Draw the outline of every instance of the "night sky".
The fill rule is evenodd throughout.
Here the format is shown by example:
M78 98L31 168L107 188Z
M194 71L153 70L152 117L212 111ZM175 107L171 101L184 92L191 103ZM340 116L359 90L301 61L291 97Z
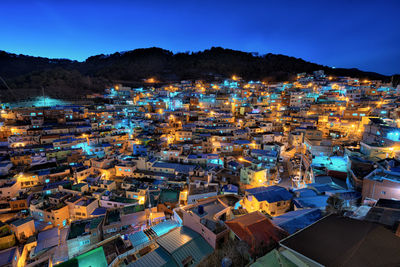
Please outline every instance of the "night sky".
M204 0L198 1L184 1L162 0L158 1L112 0L106 1L44 0L40 1L12 0L2 0L0 7L0 50L28 55L83 60L92 55L155 46L176 52L197 51L216 46L251 52L283 54L302 58L308 61L335 67L355 67L363 70L389 74L400 73L400 1L393 0L365 1L329 1L325 0L313 1L253 1L249 0L233 1Z

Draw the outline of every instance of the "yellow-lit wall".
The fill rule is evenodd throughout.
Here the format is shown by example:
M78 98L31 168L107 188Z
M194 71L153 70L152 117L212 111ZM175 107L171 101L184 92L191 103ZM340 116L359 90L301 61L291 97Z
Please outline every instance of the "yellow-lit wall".
M259 211L268 213L269 215L274 216L278 216L284 214L290 207L291 200L284 201L280 201L271 203L269 203L266 201L259 201L253 196L251 201L249 201L247 197L243 198L242 202L242 206L249 212Z

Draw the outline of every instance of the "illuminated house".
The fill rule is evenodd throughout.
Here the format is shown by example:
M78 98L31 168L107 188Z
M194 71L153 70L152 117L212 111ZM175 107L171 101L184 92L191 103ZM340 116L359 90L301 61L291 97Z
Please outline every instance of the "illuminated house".
M278 216L286 212L290 208L291 200L293 196L285 188L278 186L271 186L267 187L258 187L250 189L245 190L245 196L241 202L242 205L248 212L259 211L265 212L272 216Z
M400 128L389 126L386 122L381 119L377 118L370 118L370 123L367 125L365 125L365 128L362 141L366 144L371 145L378 144L374 146L392 147L400 145Z
M228 195L226 196L219 196L207 198L200 200L195 204L186 206L180 209L183 225L199 233L208 243L208 244L214 248L222 247L228 236L228 231L223 222L233 217L232 210L232 206L240 199L232 195Z
M10 156L10 159L13 165L18 166L23 165L28 166L32 163L31 154L29 153L15 153Z
M301 146L303 143L303 133L301 132L295 131L297 132L290 132L288 140L290 146L294 146L295 147Z
M86 183L82 183L84 182L75 184L69 183L63 184L58 186L58 190L61 192L64 192L69 193L75 195L81 195L85 192L88 192L89 190L89 185Z
M52 204L46 201L35 201L37 200L31 202L29 209L32 217L37 220L52 223L56 227L65 227L68 223L70 218L69 213L68 205L62 203L56 204Z
M240 179L241 183L255 186L260 185L266 184L268 177L269 179L268 174L269 170L266 168L264 168L256 166L250 166L245 166L240 169Z
M196 266L205 258L212 253L213 249L204 239L201 235L190 229L184 226L173 229L173 230L160 237L156 238L154 245L149 245L138 251L131 251L131 256L124 259L124 261L128 262L128 266L134 267L145 266L159 267L166 266Z
M189 185L189 189L186 195L185 191L181 192L181 197L184 193L184 197L180 199L180 203L184 203L183 199L186 198L187 200L186 204L193 204L197 202L197 200L210 197L215 196L219 193L219 188L218 184L214 183L210 183L206 182L207 183L200 182L196 182L194 183L190 183Z
M115 175L118 176L128 177L132 177L134 172L135 172L136 168L137 167L132 164L119 164L115 165Z
M4 223L0 221L0 250L6 249L11 247L15 245L16 243L16 239L14 233L9 225Z
M383 143L376 142L374 143L366 143L362 141L360 143L360 149L361 153L371 160L376 161L382 160L388 158L394 157L399 150L395 147L386 145Z
M362 201L370 201L375 202L381 199L395 199L400 200L400 174L397 172L393 172L380 169L376 169L363 179L362 192Z
M4 180L0 180L0 199L7 200L8 200L17 196L18 192L21 188L20 184L18 181Z
M240 240L245 242L249 246L251 255L256 256L261 254L262 255L271 248L277 245L279 241L288 235L285 231L278 227L273 224L270 219L269 219L259 211L256 211L251 213L240 216L231 220L226 221L225 224L235 236Z
M31 236L35 234L35 228L34 221L32 217L29 217L25 218L21 218L14 220L10 222L10 226L16 237L20 242L24 242L25 241Z
M192 132L190 131L176 131L175 134L175 140L178 142L182 142L191 141L192 139Z
M82 197L78 195L75 195L65 201L67 204L69 208L70 218L72 220L77 220L89 218L94 211L99 207L99 203L98 199L94 198Z
M91 174L93 173L93 169L91 167L85 166L80 166L74 170L74 177L77 182L78 183L82 182L85 179Z
M104 189L108 191L116 190L117 188L116 182L112 180L99 179L97 182L91 184L90 187L91 190Z
M67 239L68 253L69 258L72 258L86 251L95 245L102 240L102 230L101 228L104 217L98 217L93 219L83 220L77 221L72 223L68 229L68 235Z
M278 151L270 149L268 150L257 149L254 149L250 150L250 155L254 158L262 162L265 162L270 165L275 165L277 160L278 155Z
M148 214L146 213L144 205L137 205L135 206L129 206L121 208L111 209L107 211L102 227L103 233L104 238L107 238L119 232L124 228L125 230L128 226L132 226L136 229L141 229L147 225L148 221Z
M290 95L290 101L289 105L292 107L302 107L306 104L304 100L305 100L305 96L306 96L305 92L292 92Z
M20 210L28 209L29 207L29 202L31 198L31 196L29 193L25 193L19 192L18 195L10 199L8 202L10 206L11 210L15 211Z

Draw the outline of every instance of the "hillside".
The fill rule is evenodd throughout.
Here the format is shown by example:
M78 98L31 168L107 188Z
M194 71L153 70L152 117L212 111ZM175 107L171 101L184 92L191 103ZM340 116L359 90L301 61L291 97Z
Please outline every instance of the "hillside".
M116 53L109 55L98 55L90 57L84 62L73 61L66 59L52 59L12 54L0 50L0 75L8 84L18 98L37 95L41 93L41 87L45 88L46 94L55 97L69 98L78 96L87 92L102 91L104 87L119 81L127 82L133 85L140 85L143 79L154 77L163 82L176 81L184 79L202 79L211 80L215 77L229 77L234 74L238 75L247 80L258 80L279 81L293 79L294 75L301 72L311 72L315 70L323 69L328 74L333 75L385 80L389 81L390 77L371 72L364 72L357 69L334 69L289 56L272 54L260 55L216 47L204 51L192 53L175 53L159 48L138 49L121 53ZM0 83L0 93L3 100L11 97L4 85Z

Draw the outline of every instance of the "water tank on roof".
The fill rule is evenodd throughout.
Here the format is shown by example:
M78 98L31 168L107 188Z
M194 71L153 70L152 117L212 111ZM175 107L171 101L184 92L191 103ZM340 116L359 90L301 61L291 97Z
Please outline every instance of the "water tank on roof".
M200 215L204 213L204 206L203 205L199 205L198 208L198 212Z

